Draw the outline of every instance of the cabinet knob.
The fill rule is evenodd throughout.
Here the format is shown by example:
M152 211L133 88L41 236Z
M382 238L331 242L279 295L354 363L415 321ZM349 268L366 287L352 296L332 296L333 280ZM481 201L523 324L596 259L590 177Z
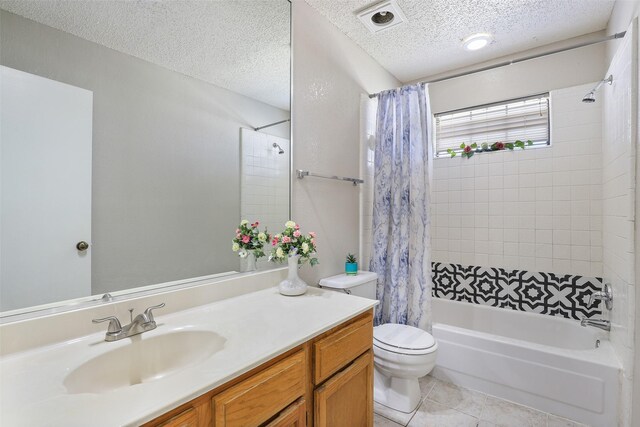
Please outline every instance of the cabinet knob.
M88 243L84 241L81 241L76 244L76 249L79 251L85 251L89 248L89 244Z

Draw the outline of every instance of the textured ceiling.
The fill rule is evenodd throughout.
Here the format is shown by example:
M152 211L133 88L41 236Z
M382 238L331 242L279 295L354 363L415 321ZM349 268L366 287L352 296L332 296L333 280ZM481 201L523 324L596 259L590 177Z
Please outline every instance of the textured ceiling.
M289 5L288 0L165 0L161 1L141 0L0 0L0 8L125 53L214 84L289 111L290 66Z
M396 0L407 18L406 23L377 34L371 34L358 19L355 13L380 1L372 0L305 0L402 82L406 82L467 66L554 42L605 29L615 0ZM478 32L490 32L496 40L489 46L476 52L468 52L462 48L461 39Z

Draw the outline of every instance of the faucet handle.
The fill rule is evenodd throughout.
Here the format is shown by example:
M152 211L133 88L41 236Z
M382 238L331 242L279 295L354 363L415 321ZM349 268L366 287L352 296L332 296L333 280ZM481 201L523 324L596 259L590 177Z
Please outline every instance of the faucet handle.
M109 334L114 334L118 333L122 331L122 327L120 322L118 318L114 316L110 316L108 317L97 319L93 319L92 322L95 323L101 323L106 321L110 321L107 332Z
M161 304L147 308L144 312L144 316L148 319L149 322L153 322L154 320L153 313L152 315L152 310L153 310L165 307L165 303L161 303Z
M600 300L604 299L604 293L601 291L596 291L590 295L587 305L588 309L589 308L593 305L595 299Z
M595 299L596 300L603 300L607 309L611 311L613 304L613 293L611 285L605 282L601 291L597 291L591 294L588 303L588 307L591 307Z

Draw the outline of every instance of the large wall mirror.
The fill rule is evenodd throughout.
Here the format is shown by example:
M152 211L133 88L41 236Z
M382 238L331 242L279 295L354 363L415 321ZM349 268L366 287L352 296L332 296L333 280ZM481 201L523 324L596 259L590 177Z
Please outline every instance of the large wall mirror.
M258 220L271 231L278 231L290 215L290 3L286 0L164 1L86 0L0 0L0 144L0 317L6 319L17 314L66 304L72 301L97 299L107 293L116 295L159 284L176 283L241 272L241 260L230 246L240 219ZM270 268L264 258L257 268Z

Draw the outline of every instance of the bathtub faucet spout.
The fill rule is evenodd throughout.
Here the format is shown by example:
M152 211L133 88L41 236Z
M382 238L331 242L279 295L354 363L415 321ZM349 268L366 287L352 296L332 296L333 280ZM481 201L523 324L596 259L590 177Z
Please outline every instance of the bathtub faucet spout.
M585 327L588 326L592 326L606 331L610 331L611 325L610 326L610 321L602 319L593 319L583 318L581 321L581 326Z

